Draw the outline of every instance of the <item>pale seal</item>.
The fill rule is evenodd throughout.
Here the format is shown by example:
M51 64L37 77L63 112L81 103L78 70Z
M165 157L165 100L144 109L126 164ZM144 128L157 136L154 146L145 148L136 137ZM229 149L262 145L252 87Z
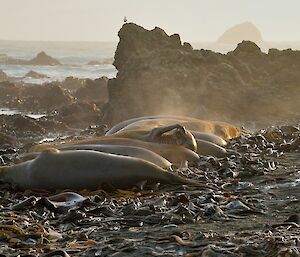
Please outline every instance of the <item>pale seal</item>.
M167 160L161 156L151 151L144 148L132 146L120 145L98 145L94 144L84 145L73 145L64 144L54 147L61 151L70 150L90 150L113 154L126 156L138 158L151 162L162 168L167 169L171 168L171 163ZM20 161L24 161L34 159L40 152L34 152L25 154L20 157Z
M114 137L129 138L149 142L165 144L171 144L179 146L183 146L191 150L196 151L197 149L197 145L194 137L191 132L187 130L182 126L178 124L173 124L168 126L156 127L152 129L148 130L146 129L128 130L117 132L109 137Z
M89 144L98 145L119 145L134 146L144 148L154 152L159 155L163 157L176 166L180 167L186 164L186 162L193 163L197 163L199 159L198 154L193 151L181 146L172 145L168 144L162 144L140 141L142 140L137 140L126 138L120 138L104 136L105 137L100 137L84 140L69 142L63 145L91 145ZM39 152L51 147L59 148L62 145L46 145L43 144L34 146L29 150L32 152Z
M190 131L196 140L204 140L213 143L217 145L222 146L222 147L227 145L227 142L222 138L216 135L209 133L194 131Z
M187 184L202 185L200 183L180 177L172 173L166 171L154 164L137 158L122 156L85 150L67 151L60 152L58 149L50 149L41 153L38 157L33 160L12 166L0 167L0 180L3 182L9 182L21 189L44 189L48 190L65 189L77 190L82 189L89 189L91 190L99 188L102 184L109 184L117 188L128 188L145 181L149 183L180 184Z
M241 132L239 128L235 126L225 122L200 120L195 118L182 116L164 115L159 115L155 116L147 116L130 119L119 123L112 127L105 135L110 135L122 130L134 129L141 128L145 129L146 128L150 129L156 127L161 126L165 126L177 123L186 127L186 129L192 130L200 132L205 132L214 134L219 136L226 140L239 136Z
M198 147L197 148L197 153L200 155L209 156L213 156L219 158L223 158L228 156L229 155L228 151L224 148L218 145L208 141L204 140L196 140L197 142Z

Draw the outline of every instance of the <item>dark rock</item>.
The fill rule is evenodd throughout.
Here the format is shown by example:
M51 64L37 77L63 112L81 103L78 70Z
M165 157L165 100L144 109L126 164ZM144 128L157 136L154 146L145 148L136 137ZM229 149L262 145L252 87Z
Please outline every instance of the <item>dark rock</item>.
M3 102L11 100L13 98L19 98L21 94L22 89L21 88L21 87L16 85L16 84L7 81L3 82L0 82L0 102L2 106L5 106L5 103Z
M88 79L86 80L84 85L76 91L74 95L78 100L82 101L84 100L89 101L106 103L108 100L108 93L107 86L108 78L106 77L101 77L101 78L94 80Z
M25 104L24 107L28 110L38 110L39 112L44 110L52 110L68 104L72 103L74 99L71 95L62 89L58 84L54 83L49 83L49 84L30 86L24 87L23 96L23 100Z
M0 70L0 82L3 81L8 81L9 79L8 75L4 72L5 71Z
M61 63L57 60L54 58L48 55L43 51L39 53L38 53L36 57L29 61L28 62L27 64L32 65L47 65L52 66L61 65Z
M59 61L52 57L48 55L43 51L39 53L38 52L37 56L30 60L17 59L8 57L5 63L15 65L41 65L52 66L61 65L61 63Z
M29 77L31 78L38 79L49 78L47 75L43 74L41 74L37 72L30 70L32 71L30 71L27 73L26 73L25 77Z
M180 40L179 35L168 36L161 28L155 27L153 30L149 31L138 25L131 23L125 23L118 34L121 40L119 42L115 55L115 60L113 64L118 70L132 57L138 58L139 55L143 55L152 51L155 49L181 48Z
M244 23L236 25L232 27L223 33L223 34L217 41L217 43L230 44L236 44L244 40L248 40L252 41L256 43L261 43L263 40L260 32L256 26L250 22L244 22Z
M2 107L6 107L20 110L38 112L43 112L55 109L60 107L64 105L72 103L75 99L69 93L61 88L58 83L52 83L40 85L19 85L9 82L1 82L0 85L1 94L0 95L0 103Z
M3 133L13 138L15 137L18 138L26 136L37 135L43 135L46 131L43 127L39 125L37 121L33 119L19 114L14 114L16 115L0 115L0 125Z
M178 35L168 36L160 27L149 31L135 24L125 23L119 32L120 40L116 51L114 64L118 71L117 77L108 81L109 102L105 107L106 122L113 123L134 117L147 115L171 114L192 116L205 119L218 119L230 121L257 120L267 120L278 119L291 116L300 110L300 90L298 86L300 82L300 51L285 50L281 51L271 50L269 54L262 53L260 49L255 43L248 41L241 42L235 50L225 55L206 50L193 50L186 42L182 45Z
M71 76L70 77L66 77L64 81L61 83L61 87L64 89L66 89L72 92L77 90L85 84L85 79L76 78Z
M239 42L236 48L233 52L229 52L236 55L237 55L246 54L244 55L250 54L260 56L258 55L262 55L261 49L253 42L251 41L247 41L243 40L240 44Z
M15 146L17 142L17 139L13 136L9 135L5 133L0 132L0 145L1 149L2 149L4 145L13 146Z
M68 126L70 127L74 127L79 128L77 127L85 128L89 126L90 125L98 124L102 117L102 113L98 107L94 104L86 102L74 102L74 103L67 105L65 105L60 108L56 110L56 114L54 118L55 120L60 121L64 123Z

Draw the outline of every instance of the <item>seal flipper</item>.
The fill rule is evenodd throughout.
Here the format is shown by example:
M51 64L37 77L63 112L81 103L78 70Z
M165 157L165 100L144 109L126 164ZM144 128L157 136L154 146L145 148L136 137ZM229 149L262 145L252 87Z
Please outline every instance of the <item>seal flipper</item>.
M144 190L145 185L147 184L147 180L143 180L137 183L136 182L136 186L141 190Z

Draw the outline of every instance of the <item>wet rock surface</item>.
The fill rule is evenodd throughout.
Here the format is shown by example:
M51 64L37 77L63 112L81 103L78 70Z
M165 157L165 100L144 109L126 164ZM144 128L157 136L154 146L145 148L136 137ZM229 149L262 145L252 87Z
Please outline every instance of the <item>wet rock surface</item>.
M55 251L60 256L137 256L143 254L150 256L299 256L300 247L299 220L300 179L299 175L300 125L284 125L268 128L231 140L227 147L233 154L226 158L218 158L202 156L196 165L174 170L179 175L206 183L207 188L192 186L164 186L160 185L146 186L143 190L136 188L125 190L115 189L108 185L96 191L60 192L32 191L28 190L23 192L12 190L7 184L1 184L0 213L0 237L1 245L0 252L5 256L53 256ZM91 127L80 134L73 134L69 139L95 136L100 127ZM11 157L25 151L25 147L14 150L1 151L1 156Z
M75 97L81 101L94 101L105 103L108 101L108 95L107 88L108 78L106 77L101 77L101 78L93 80L89 79L86 79L84 84L82 87L78 88L74 94Z
M299 73L300 55L299 51L287 50L280 51L275 49L270 50L268 54L263 53L255 43L248 41L241 42L235 50L225 55L206 50L195 50L187 43L182 44L179 35L175 34L170 36L165 33L162 29L158 28L149 31L133 23L125 23L119 32L120 40L115 55L114 65L118 71L117 77L108 81L109 99L109 103L107 107L107 122L114 124L122 120L140 116L163 114L173 114L191 116L198 118L240 122L249 120L270 121L285 119L299 118L297 113L300 108Z
M56 82L46 83L42 85L35 85L20 83L15 83L7 81L0 82L0 88L1 92L0 97L0 106L3 107L15 109L22 111L28 111L38 113L43 113L50 112L56 109L73 103L82 102L94 103L101 107L108 101L108 94L107 89L108 77L102 77L94 80L88 79L79 79L70 77L61 82ZM34 76L38 76L42 75L33 72Z
M21 83L16 83L5 81L0 83L0 107L9 109L14 116L0 115L0 121L2 124L2 128L0 132L16 135L22 138L24 133L28 133L40 131L43 136L50 133L56 134L57 132L63 133L71 129L82 129L102 123L104 104L108 101L107 90L107 84L108 78L103 77L94 80L88 79L81 79L69 78L62 82L53 82L40 85L33 85ZM26 125L31 124L29 127Z

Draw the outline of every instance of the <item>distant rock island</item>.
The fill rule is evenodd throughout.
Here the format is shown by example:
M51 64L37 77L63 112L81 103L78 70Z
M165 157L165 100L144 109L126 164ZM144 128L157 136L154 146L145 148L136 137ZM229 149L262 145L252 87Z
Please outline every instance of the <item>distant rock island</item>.
M61 65L61 63L56 59L48 55L43 51L39 53L38 53L36 57L31 60L28 61L28 64L31 65L47 65L52 66Z
M30 77L28 78L38 79L49 78L47 75L36 72L31 70L32 71L30 71L27 73L26 74L24 77Z
M6 63L4 64L21 65L38 65L53 66L57 66L62 64L56 59L48 55L43 51L39 53L33 59L29 60L17 59L6 56L2 57L0 60L0 61Z
M263 42L262 36L260 31L259 30L253 23L249 22L245 22L240 24L239 24L232 27L225 31L221 37L217 40L217 43L231 44L235 44L239 43L244 40L248 40L259 44Z

